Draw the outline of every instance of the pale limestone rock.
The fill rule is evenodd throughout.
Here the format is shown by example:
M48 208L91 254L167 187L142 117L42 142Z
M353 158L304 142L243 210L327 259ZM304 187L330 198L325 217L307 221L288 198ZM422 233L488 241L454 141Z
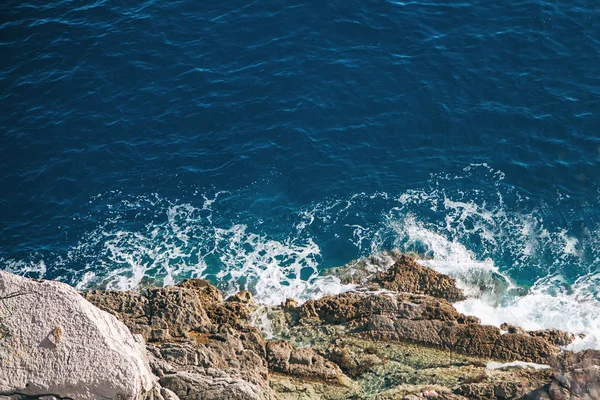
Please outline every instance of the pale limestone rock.
M74 289L66 284L50 281L36 281L0 271L0 394L9 395L16 393L35 396L50 395L81 400L92 399L142 399L156 387L155 379L150 371L141 336L134 337L124 324L108 313L97 308L87 301Z

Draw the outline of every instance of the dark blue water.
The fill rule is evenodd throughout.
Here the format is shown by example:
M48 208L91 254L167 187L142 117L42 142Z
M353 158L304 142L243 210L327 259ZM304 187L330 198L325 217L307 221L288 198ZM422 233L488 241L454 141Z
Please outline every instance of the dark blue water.
M125 289L148 283L169 284L190 276L205 276L229 292L248 286L264 301L276 302L288 296L306 297L344 289L334 282L317 277L319 271L382 250L396 248L424 253L433 267L456 276L472 297L462 310L491 318L492 324L511 319L531 327L555 326L600 335L600 257L600 6L592 0L492 2L295 1L227 2L120 2L104 1L5 2L0 8L0 259L3 268L30 276L63 280L80 288L96 286Z

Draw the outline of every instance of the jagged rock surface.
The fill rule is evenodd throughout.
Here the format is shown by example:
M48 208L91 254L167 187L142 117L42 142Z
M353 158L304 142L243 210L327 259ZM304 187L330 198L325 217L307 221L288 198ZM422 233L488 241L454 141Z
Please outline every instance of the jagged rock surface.
M529 394L526 399L574 400L593 400L600 399L600 351L594 350L588 350L579 353L565 352L559 355L554 361L554 367L555 373L551 382L534 392Z
M127 292L95 291L86 292L85 296L97 306L110 312L122 319L132 331L138 332L147 338L152 370L163 387L171 390L182 400L208 399L255 400L266 400L274 398L268 383L268 371L265 341L259 330L249 324L250 311L247 306L253 303L251 293L242 292L225 302L220 292L206 281L195 279L185 281L174 287L148 289L139 293Z
M572 342L576 336L556 330L527 331L505 324L501 328L482 325L477 318L460 314L450 303L464 298L453 279L421 266L412 259L396 251L352 264L364 267L360 273L353 275L350 267L336 269L347 278L361 282L366 290L325 297L301 304L290 298L282 306L271 307L255 304L251 294L245 291L225 299L215 287L202 280L187 280L174 287L145 289L138 292L90 291L83 294L91 302L122 320L131 331L144 337L151 370L162 387L156 386L146 395L147 400L168 400L227 399L231 400L368 399L417 399L434 398L439 400L492 399L561 399L576 400L597 398L600 357L598 352L573 354L561 352L559 347ZM501 367L486 367L491 360L549 363L554 369L509 364Z
M465 299L463 292L456 286L456 282L453 278L430 269L423 266L418 263L412 258L406 255L402 255L390 268L382 272L377 273L372 280L373 283L377 284L386 289L397 292L407 292L417 294L424 294L445 299L451 302L461 301Z

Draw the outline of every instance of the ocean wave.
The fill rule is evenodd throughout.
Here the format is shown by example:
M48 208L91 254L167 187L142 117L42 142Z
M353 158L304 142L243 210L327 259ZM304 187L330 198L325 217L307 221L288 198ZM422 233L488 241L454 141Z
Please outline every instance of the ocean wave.
M505 321L529 329L557 328L587 335L572 345L577 348L600 348L600 296L599 292L600 234L592 219L588 226L553 214L555 210L568 210L571 205L568 195L560 196L554 205L538 204L516 188L504 184L504 174L485 164L467 166L461 175L437 174L422 188L396 194L385 192L355 194L347 198L331 198L291 212L284 218L273 218L268 222L252 221L252 216L230 211L235 193L197 194L198 201L193 204L169 200L156 195L128 197L120 193L96 196L90 202L105 206L100 223L85 234L66 252L53 255L35 254L26 260L0 259L5 269L29 276L62 280L82 289L96 287L124 290L150 285L171 285L185 278L200 277L214 281L227 295L243 289L253 290L258 302L277 305L289 297L305 300L354 289L333 276L321 273L327 268L342 265L353 259L391 249L420 254L424 265L456 278L469 299L456 305L461 312L480 317L484 323L499 325Z

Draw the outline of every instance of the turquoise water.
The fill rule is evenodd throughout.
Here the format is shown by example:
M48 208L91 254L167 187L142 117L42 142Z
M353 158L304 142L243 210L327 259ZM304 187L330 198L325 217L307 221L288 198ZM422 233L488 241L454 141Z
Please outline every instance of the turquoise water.
M505 4L485 2L243 2L90 2L8 2L0 16L0 133L0 261L3 269L38 278L58 279L80 288L97 287L127 289L146 284L171 284L187 277L206 277L228 293L249 287L261 301L276 303L291 295L303 299L350 289L318 272L392 247L424 254L427 265L457 277L471 298L456 306L491 323L514 322L529 328L558 327L588 334L581 347L600 347L600 54L600 9L594 1L569 2L521 1Z

